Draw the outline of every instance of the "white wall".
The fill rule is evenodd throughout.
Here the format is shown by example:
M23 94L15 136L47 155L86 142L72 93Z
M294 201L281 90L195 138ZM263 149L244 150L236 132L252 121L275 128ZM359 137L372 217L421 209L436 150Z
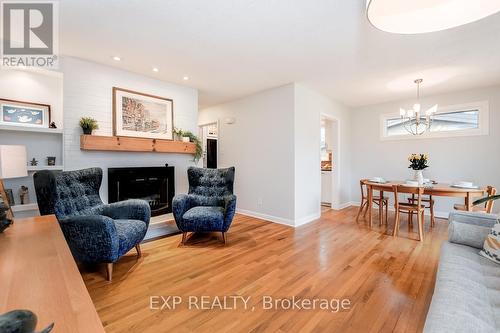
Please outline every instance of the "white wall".
M63 126L63 81L62 76L59 72L27 70L18 70L2 69L0 72L0 98L10 99L36 103L47 104L51 106L51 120L55 122L59 128Z
M206 124L220 119L219 138L219 167L236 166L235 193L238 197L238 211L260 217L276 222L293 225L294 221L294 162L293 139L294 121L293 117L294 103L294 84L284 86L268 90L231 102L201 110L199 116L199 124ZM228 125L223 120L228 117L234 117L236 123Z
M188 190L186 168L193 164L191 155L178 154L111 152L92 152L80 150L80 138L81 130L78 124L80 118L86 116L95 118L99 124L100 129L94 132L98 135L112 135L112 87L115 86L173 99L174 103L174 126L196 133L198 112L198 94L196 89L167 83L162 81L125 71L74 58L63 58L61 64L61 70L64 74L64 113L65 169L70 170L98 166L104 169L103 184L101 188L101 196L103 200L107 200L107 177L106 168L111 167L144 166L162 166L167 163L176 167L176 193L184 193Z
M306 223L320 216L321 185L320 172L320 115L325 114L336 118L340 126L341 147L338 157L346 175L349 173L348 140L349 113L347 108L299 84L294 83L285 86L267 90L239 100L200 111L199 124L220 120L219 145L219 163L221 167L236 165L236 178L235 191L238 196L238 210L243 213L264 218L271 221L296 226ZM339 203L349 203L350 190L347 176L337 184ZM228 117L235 117L236 123L228 126L223 120Z
M333 124L332 135L336 136L338 140L331 140L339 146L333 146L334 158L334 166L332 176L332 191L333 195L332 202L333 208L338 209L350 203L350 176L349 155L350 109L300 84L295 84L295 115L294 134L295 156L295 218L297 226L320 216L321 189L320 140L320 127L322 115L334 120Z
M359 179L368 177L379 176L389 179L407 179L413 176L412 170L408 169L407 156L412 153L428 153L430 157L430 167L424 171L425 177L443 182L451 182L461 180L470 180L481 185L493 185L500 189L500 150L499 146L500 138L500 86L427 97L423 99L423 105L432 105L436 103L442 106L489 100L489 135L464 137L390 141L380 141L379 115L398 111L401 105L409 105L413 101L400 101L364 107L355 109L352 115L353 130L351 134L352 152L352 200L359 202L360 198L359 189ZM438 198L436 210L445 214L453 209L453 203L464 201L444 198ZM500 208L497 203L496 211Z

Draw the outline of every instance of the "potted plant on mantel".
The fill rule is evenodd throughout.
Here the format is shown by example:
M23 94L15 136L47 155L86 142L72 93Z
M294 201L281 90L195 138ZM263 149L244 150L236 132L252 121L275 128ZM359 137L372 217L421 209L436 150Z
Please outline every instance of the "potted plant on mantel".
M196 146L196 150L194 154L193 155L193 160L196 164L199 161L202 155L203 149L201 144L201 140L191 132L189 131L183 131L182 129L174 128L173 132L175 136L175 137L178 141L187 142L191 142L195 144Z
M80 120L79 124L83 131L83 134L88 135L92 135L93 130L98 129L98 124L97 120L94 119L89 117L82 117Z

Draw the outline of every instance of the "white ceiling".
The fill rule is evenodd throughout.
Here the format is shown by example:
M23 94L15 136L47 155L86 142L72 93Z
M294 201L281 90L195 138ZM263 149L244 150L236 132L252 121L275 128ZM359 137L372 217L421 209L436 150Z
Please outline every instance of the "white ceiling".
M213 105L294 81L303 83L349 106L359 106L412 97L416 91L412 80L423 77L422 93L428 95L500 83L500 14L495 14L480 21L446 31L416 35L398 35L382 32L372 27L365 18L365 0L102 0L60 0L60 18L61 53L125 69L167 81L191 86L200 90L200 107ZM110 58L116 54L123 60L119 63ZM154 65L161 71L156 74L151 70ZM182 81L184 75L191 77L189 81Z

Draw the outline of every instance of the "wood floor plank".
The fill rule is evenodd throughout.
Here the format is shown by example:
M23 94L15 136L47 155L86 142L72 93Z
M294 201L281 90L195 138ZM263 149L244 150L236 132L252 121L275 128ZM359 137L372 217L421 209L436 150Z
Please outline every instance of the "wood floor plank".
M193 235L184 246L180 245L180 235L143 244L143 257L137 260L133 250L115 264L113 282L106 282L103 270L83 269L82 273L89 292L107 332L299 332L421 332L433 291L440 246L447 234L447 222L439 219L432 230L426 222L424 243L418 242L416 229L410 231L403 219L399 237L392 237L392 215L387 226L375 226L370 230L364 221L355 222L357 208L352 207L339 211L325 210L320 219L296 229L238 214L228 234L228 244L224 246L219 234ZM263 309L262 299L265 295L277 298L326 299L350 299L351 309L333 312L320 309L310 310ZM218 310L188 309L188 297L193 296L201 297L205 295L210 297L237 296L250 297L248 309L243 309L243 303L235 310ZM174 310L150 310L150 296L181 296L183 303Z

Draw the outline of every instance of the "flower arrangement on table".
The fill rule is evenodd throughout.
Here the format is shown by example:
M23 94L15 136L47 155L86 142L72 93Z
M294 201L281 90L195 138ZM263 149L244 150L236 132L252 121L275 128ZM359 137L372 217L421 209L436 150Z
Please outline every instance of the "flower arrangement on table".
M419 186L422 186L424 183L423 170L429 167L428 164L428 155L426 154L411 154L408 159L410 163L409 167L408 168L415 170L415 173L414 180L417 181Z
M409 167L407 167L417 171L422 170L423 170L429 167L428 164L428 155L426 154L411 154L408 159L410 163Z

